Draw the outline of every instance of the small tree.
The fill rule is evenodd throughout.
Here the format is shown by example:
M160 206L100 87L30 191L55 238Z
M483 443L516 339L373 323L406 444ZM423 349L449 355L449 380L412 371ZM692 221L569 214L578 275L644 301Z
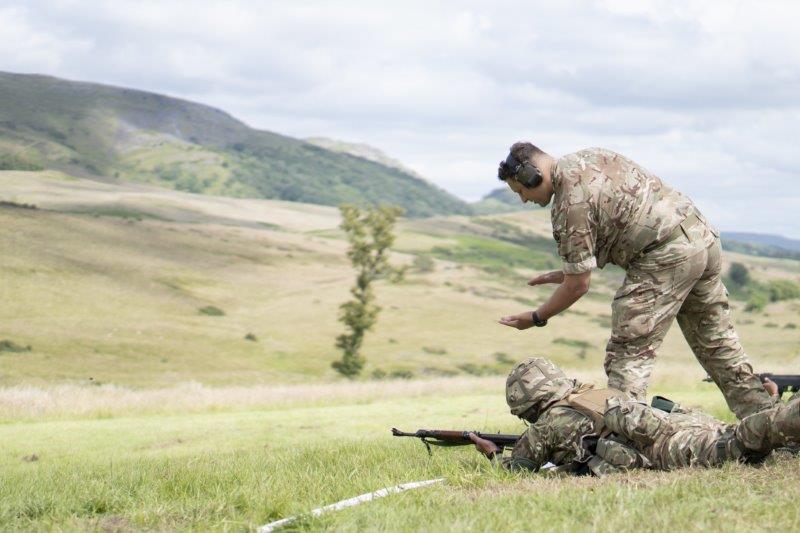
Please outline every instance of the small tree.
M419 272L424 273L429 273L435 271L435 262L429 255L416 255L412 263L413 269Z
M337 336L336 345L342 352L342 359L332 363L332 367L346 377L352 378L360 374L366 359L359 353L365 333L375 325L380 308L375 303L375 297L372 287L372 282L380 278L387 278L394 282L400 281L404 273L404 269L390 265L388 261L388 252L395 239L393 229L396 219L402 212L400 208L384 206L363 210L351 205L345 205L340 208L343 220L340 226L345 232L350 245L347 254L357 272L356 282L350 291L354 298L340 306L341 312L340 320L349 331Z
M746 285L750 282L749 272L746 266L741 263L735 262L731 264L729 271L729 276L732 282L741 287Z

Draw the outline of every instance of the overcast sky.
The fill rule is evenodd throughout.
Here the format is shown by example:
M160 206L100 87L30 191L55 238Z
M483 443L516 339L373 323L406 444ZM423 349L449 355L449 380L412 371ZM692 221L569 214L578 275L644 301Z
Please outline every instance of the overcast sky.
M372 144L404 162L444 189L471 201L498 186L495 167L513 141L526 138L555 156L590 146L604 146L625 154L692 197L721 229L779 233L800 239L800 158L798 124L800 117L800 1L634 1L446 2L309 2L113 1L105 2L0 0L0 70L42 73L166 93L219 107L255 127L299 137L324 136Z

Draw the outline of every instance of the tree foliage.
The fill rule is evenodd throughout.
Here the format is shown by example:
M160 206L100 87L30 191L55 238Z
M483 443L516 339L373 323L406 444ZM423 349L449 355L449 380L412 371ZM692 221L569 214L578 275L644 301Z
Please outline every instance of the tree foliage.
M800 284L790 279L774 279L763 282L753 278L746 266L740 263L733 262L729 270L725 283L730 289L730 293L733 298L746 301L745 312L760 312L770 303L800 298Z
M363 368L366 359L360 352L365 333L373 327L381 308L375 303L375 296L372 285L375 280L385 278L393 282L401 281L405 269L393 266L389 263L388 253L395 239L393 230L396 219L402 212L400 208L387 206L374 207L363 210L353 205L345 205L340 208L343 220L340 226L345 232L350 245L347 254L357 273L355 285L350 290L353 299L341 305L340 321L345 325L347 331L337 337L336 345L342 352L342 358L332 364L333 368L346 377L352 378L358 375Z
M729 276L733 283L741 287L746 285L750 282L749 272L746 266L741 263L735 262L731 264L729 271Z

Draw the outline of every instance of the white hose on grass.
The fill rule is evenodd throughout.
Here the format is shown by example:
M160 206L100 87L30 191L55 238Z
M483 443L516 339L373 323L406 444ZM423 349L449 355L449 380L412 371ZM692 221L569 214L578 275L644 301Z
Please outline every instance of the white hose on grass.
M364 494L312 510L308 514L315 517L323 514L329 511L334 511L343 509L388 496L388 495L419 488L442 482L443 478L434 479L403 484L391 487L384 488L373 492ZM258 533L269 533L298 519L300 515L296 515L266 524L258 528Z

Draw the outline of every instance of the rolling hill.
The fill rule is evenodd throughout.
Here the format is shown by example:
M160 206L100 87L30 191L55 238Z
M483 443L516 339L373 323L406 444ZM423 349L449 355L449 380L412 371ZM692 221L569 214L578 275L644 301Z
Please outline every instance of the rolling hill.
M495 214L512 212L539 208L534 204L523 204L518 196L509 189L506 185L502 185L486 194L481 200L471 204L474 211L478 214Z
M406 170L346 153L329 150L291 137L254 129L220 110L207 106L157 94L90 83L74 82L46 76L0 73L0 169L13 170L55 169L75 175L97 179L142 182L183 191L238 197L269 198L326 205L380 203L401 205L409 216L428 216L436 214L467 214L472 211L469 205Z
M322 381L335 378L330 363L339 356L333 341L343 329L337 318L355 275L345 255L347 245L340 230L337 208L292 202L193 194L137 183L106 183L56 172L0 171L0 301L4 302L0 330L0 387L28 383L125 384L135 386L165 386L192 380L214 385ZM382 315L366 339L367 374L426 377L501 374L520 357L543 353L569 368L601 369L610 321L610 303L624 273L608 267L593 274L591 293L541 331L519 332L497 325L499 316L536 307L552 290L548 287L526 287L527 276L559 266L546 209L484 216L454 216L399 220L392 262L412 266L403 284L379 283L376 288ZM768 303L763 311L744 312L745 301L733 301L735 325L757 367L766 371L790 370L798 355L799 299ZM677 328L672 328L660 353L659 376L676 370L691 383L704 376ZM754 280L800 280L800 261L747 256L726 252L724 260L745 263ZM207 314L212 306L223 314Z

